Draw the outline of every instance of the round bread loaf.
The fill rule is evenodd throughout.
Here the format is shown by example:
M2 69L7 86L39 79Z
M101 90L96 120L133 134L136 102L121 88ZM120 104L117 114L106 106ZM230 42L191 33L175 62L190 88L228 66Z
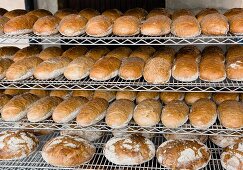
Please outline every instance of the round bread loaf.
M125 99L133 101L136 99L137 92L133 91L117 91L116 96L116 100L123 99Z
M150 127L154 126L159 123L161 114L162 107L160 102L154 99L148 99L139 103L135 108L133 116L134 121L140 126L145 127Z
M185 93L181 92L161 92L160 95L160 99L163 103L167 104L172 101L177 100L182 101L184 99Z
M63 50L61 48L53 46L54 47L48 47L41 51L38 57L45 61L46 60L56 57L61 56L63 52Z
M100 98L104 99L108 102L112 102L116 97L116 91L106 91L96 90L94 93L93 98Z
M188 140L170 140L165 142L160 145L156 152L156 156L158 160L159 163L163 166L167 168L178 169L200 169L205 167L208 163L211 157L210 151L209 150L206 145L203 144L197 140L192 140L186 139Z
M28 92L35 95L39 97L40 98L44 97L49 96L50 92L51 91L46 90L32 89Z
M113 29L113 33L114 35L123 36L131 36L139 34L140 30L140 20L133 16L123 16L118 18L114 21Z
M123 13L117 9L109 9L105 11L101 14L107 17L113 22L118 18L123 15Z
M84 55L85 55L88 50L85 46L76 46L72 47L65 51L62 55L62 56L70 58L72 60L73 60Z
M38 56L38 54L42 51L40 50L42 49L37 46L29 46L24 48L23 48L19 50L14 54L13 59L14 62L18 61L25 58L31 57Z
M122 60L124 58L130 57L129 56L132 52L132 51L129 47L121 46L122 47L118 47L114 49L108 53L107 54L106 56L107 58L112 57L116 58L120 60Z
M104 134L104 132L100 131L88 131L86 130L90 128L85 128L85 130L79 130L75 131L71 130L64 130L60 131L60 135L65 136L65 135L78 136L82 138L91 142L95 141L101 138Z
M243 103L232 100L228 100L221 103L218 108L219 120L223 127L231 129L239 129L243 128Z
M1 152L0 156L0 160L12 160L21 159L26 157L35 152L37 148L39 143L38 138L35 137L32 133L21 131L12 131L9 130L5 131L1 131L0 134L0 147L1 145L0 152Z
M6 9L2 8L0 8L0 16L2 16L7 12L8 12Z
M243 10L242 13L238 14L233 17L232 18L229 23L230 25L230 32L236 35L243 35L243 18L242 20L243 16Z
M213 99L216 104L218 105L225 101L230 100L240 101L239 100L239 94L237 93L214 93L213 95Z
M168 128L177 128L183 125L188 119L189 107L182 101L175 100L170 102L163 108L162 112L161 117L162 124L166 126Z
M233 8L228 10L224 13L224 17L225 16L229 19L227 20L231 20L231 18L238 14L242 13L243 12L243 8Z
M199 99L199 100L195 102L192 106L190 114L189 113L189 118L191 125L195 127L196 128L202 129L206 129L213 125L216 122L217 116L216 104L210 100L208 99Z
M35 23L33 26L33 30L34 34L39 35L45 36L50 35L52 35L58 33L58 26L60 19L56 17L52 16L44 16L46 17L39 18Z
M0 35L4 34L4 25L10 20L6 17L4 17L0 16Z
M93 95L94 95L94 91L90 90L75 90L72 92L72 96L75 96L73 97L77 96L84 97L88 99L88 100L92 99Z
M190 16L194 16L192 12L193 11L191 11L187 9L177 9L179 10L175 10L172 15L172 20L174 20L181 16L187 16L185 15Z
M152 56L156 50L151 46L140 46L138 47L131 53L129 57L137 57L143 59L145 61L147 61L151 56L152 58Z
M170 18L171 16L168 10L164 8L155 8L151 10L146 17L147 19L151 17L158 16L162 16L160 15L166 16Z
M135 17L140 20L144 20L146 17L146 16L148 13L145 9L141 8L135 8L127 10L124 14L126 16L131 16Z
M158 100L159 98L159 93L157 92L153 92L143 91L139 91L137 94L136 98L136 102L137 104L147 99L153 99Z
M189 105L191 105L200 99L211 99L211 95L213 94L206 92L189 92L185 93L185 102Z
M59 97L65 100L66 99L70 97L71 95L71 91L65 90L53 90L50 92L50 96L54 96Z
M213 8L206 8L204 9L203 9L196 14L196 19L197 17L198 22L202 22L201 21L206 15L215 13L219 13L217 9Z
M79 16L80 15L84 17L88 20L96 16L100 15L100 14L97 10L89 8L87 8L82 10L79 12Z
M6 73L9 68L13 63L13 61L12 60L7 58L2 58L4 59L0 59L0 80L3 79L6 75ZM17 70L20 71L22 70Z
M60 22L58 28L58 30L62 35L67 36L77 36L83 34L85 32L85 28L87 21L87 19L82 16L81 16L77 14L70 14L72 15L65 16Z
M14 96L28 92L30 90L16 89L5 89L3 93L9 95Z
M61 9L57 11L54 15L56 17L60 19L61 20L66 16L70 15L71 14L75 14L79 13L75 10L71 9Z
M1 94L0 97L0 114L1 112L3 107L11 100L12 96L10 95L5 94Z
M138 135L128 135L130 136L120 137L114 137L109 140L105 145L103 151L105 157L111 162L118 165L138 165L146 162L150 160L154 157L155 153L155 147L153 143L148 139L142 136Z
M163 134L163 136L164 136L166 140L188 140L186 139L196 140L200 141L202 143L206 143L208 139L208 136L206 135L201 135L185 134Z
M238 60L241 56L243 52L243 46L237 45L233 45L229 47L227 52L226 55L226 63L229 64L234 62Z
M9 11L4 14L3 16L8 18L11 19L16 17L19 16L27 14L27 11L23 9L15 9L10 11Z
M242 137L232 136L215 135L214 135L210 135L209 138L213 143L220 147L224 148L230 145L232 145L238 142L243 141L243 138Z
M47 16L52 16L52 13L50 11L43 9L36 9L34 10L33 10L27 13L27 15L33 15L37 17L37 18L41 18Z
M99 47L95 47L89 50L85 55L87 57L91 58L95 61L99 60L101 58L107 54L110 50L106 47L102 46L97 46Z
M134 109L135 107L134 103L132 101L125 99L121 99L115 101L108 107L106 116L105 120L107 125L112 128L122 128L128 125L128 124L132 118Z
M13 59L14 54L20 49L18 47L10 46L4 46L6 47L1 47L0 50L0 58L6 58Z
M68 136L59 136L52 139L47 142L44 146L41 153L42 154L42 158L48 163L54 166L63 167L75 167L88 162L93 158L96 149L94 145L93 145L87 141L77 136L72 136L66 135Z

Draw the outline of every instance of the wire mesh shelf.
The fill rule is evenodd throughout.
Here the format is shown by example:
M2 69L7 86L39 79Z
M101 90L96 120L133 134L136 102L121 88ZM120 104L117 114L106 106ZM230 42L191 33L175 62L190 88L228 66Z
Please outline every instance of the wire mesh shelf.
M223 36L209 36L201 35L197 37L189 38L183 38L177 37L171 34L155 37L140 35L124 37L112 35L104 37L93 37L83 34L79 36L71 37L66 37L60 34L49 36L38 36L32 33L29 34L19 35L0 35L0 43L5 44L26 44L26 40L30 44L48 44L71 45L81 45L79 44L86 45L177 45L200 44L243 44L243 35L236 35L230 34Z

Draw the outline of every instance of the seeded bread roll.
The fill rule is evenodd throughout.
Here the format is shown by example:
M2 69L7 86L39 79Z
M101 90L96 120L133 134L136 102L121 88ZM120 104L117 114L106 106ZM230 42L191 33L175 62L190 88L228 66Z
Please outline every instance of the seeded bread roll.
M44 9L35 9L37 10L33 10L27 13L27 15L33 15L37 17L37 18L41 18L46 16L50 16L53 14L49 11Z
M33 76L34 71L35 69L43 60L37 57L27 57L29 58L25 58L14 63L10 66L6 72L6 79L12 81L17 81L26 79Z
M186 139L188 140L170 140L165 142L160 145L156 152L156 156L159 163L163 166L167 168L174 169L200 169L205 167L208 163L211 157L210 151L209 150L206 145L205 145L197 140L192 140Z
M66 123L74 119L80 111L83 105L88 102L88 99L84 98L86 97L81 97L75 96L77 97L71 97L65 100L59 104L58 105L53 112L52 116L53 120L57 123Z
M232 100L228 100L221 103L218 108L219 117L220 123L221 123L223 127L231 129L241 129L243 126L243 103Z
M133 91L117 91L116 96L116 100L122 99L126 99L132 101L134 101L136 98L137 92Z
M145 61L147 61L154 53L156 51L153 47L149 46L140 46L134 50L130 55L129 57L137 57L143 59Z
M30 155L35 151L36 151L39 143L38 138L37 138L31 133L18 130L16 131L12 131L8 130L6 131L1 131L0 134L0 143L1 147L0 152L1 152L0 156L0 160L15 160L24 158Z
M209 138L213 143L220 147L224 148L230 145L232 145L238 142L243 141L243 138L242 137L232 136L215 135L214 135L210 135Z
M106 56L107 58L112 57L116 58L120 60L122 60L124 58L130 57L129 56L132 52L132 51L129 47L121 46L122 47L118 47L109 52Z
M93 66L90 71L90 77L92 80L101 81L105 81L115 77L118 75L118 71L120 67L121 63L122 62L118 59L113 57L106 57L97 61Z
M94 93L93 98L100 98L104 99L108 102L110 102L114 100L116 96L116 91L102 91L96 90Z
M4 17L0 16L0 35L4 34L4 25L10 20L6 17Z
M177 128L183 125L188 119L189 108L188 107L183 101L175 100L170 102L163 108L162 112L161 117L162 124L166 126L168 128Z
M76 10L68 9L60 9L62 10L58 10L54 15L56 17L60 19L61 20L66 16L70 15L71 14L77 14L77 11Z
M37 46L29 46L24 48L23 48L19 50L14 54L13 59L14 62L18 61L24 58L33 57L38 55L41 51L41 49Z
M4 58L13 59L14 54L20 49L18 47L10 46L4 46L6 47L1 47L0 50L0 58Z
M135 134L131 135L122 137L114 137L109 140L105 145L103 151L105 157L111 162L118 165L138 165L147 162L153 158L155 154L155 147L153 143L148 139L140 135L136 135Z
M131 16L135 17L140 20L143 20L147 17L145 16L149 13L144 9L140 8L135 8L127 10L124 14L126 16Z
M39 18L35 23L33 26L33 30L34 34L39 35L45 36L50 35L52 35L58 33L58 25L60 20L59 19L59 18L52 16L44 16L46 17Z
M88 100L92 99L93 95L94 95L94 91L90 90L75 90L72 92L72 96L75 96L73 97L77 96L84 97L88 99Z
M72 60L73 60L84 55L85 55L88 50L85 46L76 46L72 47L65 51L62 55L62 56L70 58Z
M3 16L8 18L11 19L16 17L19 16L27 14L27 11L23 9L15 9L10 11L9 11L4 14Z
M70 97L71 95L71 91L63 90L53 90L50 92L50 96L54 96L59 97L65 100L66 99Z
M62 130L61 132L60 130L60 135L65 136L69 135L74 136L78 136L82 138L91 142L95 141L101 138L104 134L104 132L100 131L94 131L80 130L76 131L68 130ZM86 127L85 129L87 129Z
M197 17L198 22L202 22L201 21L206 15L210 14L219 13L217 9L213 8L207 8L203 9L199 12L196 14L196 19Z
M97 46L99 47L95 47L89 50L85 55L87 57L91 58L96 61L103 57L104 56L109 53L110 50L106 47L102 46Z
M68 136L59 136L52 139L47 142L44 146L41 153L42 154L42 158L49 164L59 167L75 167L88 162L93 158L96 149L94 145L93 145L89 142L77 136L72 136L66 135Z
M14 96L22 94L27 92L30 90L16 89L5 89L3 93L9 95Z
M239 100L239 94L237 93L214 93L213 95L213 99L216 104L218 105L225 101L230 100L240 101Z
M168 10L164 8L155 8L151 10L146 17L147 19L151 17L158 16L162 16L160 15L166 16L170 18L171 16Z
M5 10L7 9L2 8L0 8L0 16L2 16L9 11Z
M107 17L113 22L118 18L123 15L123 13L117 9L109 9L105 11L101 14Z
M61 48L53 46L54 47L48 47L41 51L38 57L45 61L46 60L50 59L51 58L57 57L62 55L63 51Z
M50 92L51 91L45 90L32 89L28 92L35 95L39 97L40 98L44 97L49 96Z
M79 12L79 16L80 15L84 17L88 20L96 16L100 15L100 14L97 10L89 8L87 8L82 10Z
M159 98L159 93L157 92L151 92L143 91L139 91L137 94L136 98L136 102L137 104L147 99L153 99L158 100Z
M189 92L185 93L185 102L189 105L191 105L200 99L211 99L211 97L212 93L204 92Z
M14 97L3 107L2 112L2 119L5 121L18 121L22 119L22 118L26 116L27 112L27 111L32 104L39 99L38 97L34 95L29 93L25 93Z
M133 16L123 16L118 18L114 21L113 29L113 33L114 35L123 36L131 36L139 34L140 30L140 20Z
M42 62L42 63L37 66L34 72L35 79L36 78L40 80L46 80L56 78L64 73L65 68L66 68L71 61L72 60L68 58L63 56L59 56L59 57L52 58Z
M208 139L208 136L206 135L195 135L189 134L191 135L187 134L163 134L163 136L164 136L166 140L189 140L187 139L191 140L189 139L193 140L197 140L201 142L202 143L206 143Z
M9 68L13 63L13 61L7 58L2 58L4 59L0 59L0 79L3 79L5 77L6 73ZM22 70L17 70L20 71Z
M202 129L206 129L213 125L216 122L217 116L216 104L210 100L208 99L199 99L199 100L195 102L192 106L191 111L189 115L190 124L196 128Z
M243 12L243 8L233 8L231 9L230 9L224 13L224 17L225 16L229 19L227 20L232 20L230 19L234 17L234 16Z
M3 107L11 100L12 96L10 95L5 94L1 94L0 97L0 114L1 112Z
M161 92L160 95L160 99L163 103L167 104L172 101L177 100L182 101L184 99L185 93L181 92Z

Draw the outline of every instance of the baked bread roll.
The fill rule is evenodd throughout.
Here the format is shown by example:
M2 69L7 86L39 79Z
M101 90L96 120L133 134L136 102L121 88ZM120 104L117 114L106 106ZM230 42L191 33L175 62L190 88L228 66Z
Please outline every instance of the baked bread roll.
M213 125L216 122L217 116L216 104L210 100L208 99L199 99L199 100L194 103L193 103L190 114L189 115L189 119L192 126L199 129L206 129Z
M32 89L28 92L35 95L39 97L40 98L44 97L49 96L50 92L51 91L46 90Z
M132 101L134 101L136 98L137 92L133 91L117 91L116 96L116 100L122 99L126 99Z
M143 59L145 61L147 61L154 53L156 51L153 47L149 46L140 46L134 50L130 55L129 57L137 57Z
M7 12L9 11L3 8L0 8L0 16L2 16Z
M4 58L13 59L14 54L20 49L18 47L10 46L4 46L6 47L1 47L0 50L0 58Z
M27 111L31 106L33 103L39 99L38 97L34 95L29 93L25 93L14 97L3 107L2 112L2 119L5 121L18 121L22 119L22 118L26 116L27 112Z
M145 127L150 127L154 126L159 123L161 114L162 107L160 102L154 99L148 99L139 103L135 108L133 116L134 121L140 126Z
M65 68L66 68L71 61L71 59L67 57L61 56L53 58L52 58L42 62L42 63L37 66L34 72L34 77L40 80L46 80L56 78L64 73Z
M96 16L90 19L87 24L86 27L85 31L87 35L95 37L101 37L106 36L112 33L112 20L109 20L111 19L103 15L99 15L97 16Z
M181 92L161 92L160 95L160 99L163 103L168 104L169 102L177 100L182 101L184 99L185 93Z
M151 36L160 36L165 35L169 33L170 33L170 31L171 19L169 17L161 15L159 15L152 17L148 18L145 22L142 23L141 28L141 34Z
M84 97L88 99L88 100L92 99L93 95L94 95L94 91L90 90L75 90L72 92L72 96L75 96L73 97L77 96Z
M168 128L177 128L185 124L188 119L189 108L188 107L183 101L175 100L170 102L163 108L162 112L161 117L162 124L166 126Z
M242 158L243 160L243 151L242 147L243 143L242 141L235 144L231 145L224 149L223 153L221 155L221 165L222 165L224 169L229 170L241 170L243 165Z
M66 99L70 97L71 95L71 91L63 90L53 90L50 92L50 96L54 96L59 97L65 100Z
M93 98L100 98L104 99L108 102L112 102L116 97L116 91L104 91L96 90L94 93Z
M1 112L3 107L11 100L12 96L5 94L1 94L0 97L0 114Z
M16 89L5 89L3 93L9 95L14 96L22 94L27 92L30 90Z
M227 20L231 20L231 18L238 14L242 13L243 12L243 8L233 8L228 10L224 13L224 17L225 16L229 19Z
M77 124L84 127L92 125L97 123L104 118L106 114L106 110L108 107L108 103L105 99L99 98L94 98L85 104L81 109L78 115L77 116L76 120Z
M62 9L58 10L55 14L54 12L54 16L60 19L61 20L66 16L73 14L77 14L77 11L72 9Z
M13 63L13 61L7 58L2 58L4 59L0 59L0 79L3 79L5 77L6 73L9 68ZM22 70L17 70L20 71Z
M243 138L242 137L232 136L215 135L214 135L210 135L209 138L213 143L220 147L224 148L230 145L232 145L238 142L243 141Z
M115 101L108 107L107 112L105 119L107 125L112 128L122 128L128 125L128 124L132 118L134 109L135 108L135 104L131 101L126 99L121 99Z
M23 9L15 9L10 11L9 11L4 14L3 16L8 18L11 19L16 17L19 16L27 14L27 11Z
M81 16L77 14L71 14L69 15L64 17L60 22L58 28L58 30L62 35L67 36L77 36L83 34L85 32L85 28L87 21L87 19L82 16Z
M58 25L60 20L59 19L59 18L52 16L44 16L46 17L39 18L35 23L33 26L33 33L37 35L47 36L48 35L52 35L58 33Z
M91 142L95 141L101 138L104 134L104 132L100 131L95 131L79 130L75 131L69 130L62 130L61 132L60 130L60 135L65 136L69 135L74 136L78 136L82 138ZM85 129L87 129L86 127Z
M107 53L106 57L108 58L111 57L118 58L116 59L122 60L124 58L130 57L129 56L132 52L132 51L129 47L123 46L120 47L118 47L114 49L108 53Z
M145 19L147 14L149 13L144 9L142 8L134 8L132 9L127 10L124 14L126 16L131 16L135 17L140 20L140 21Z
M93 66L90 71L90 75L89 75L92 80L101 81L105 81L115 77L118 75L118 71L120 67L121 63L122 62L118 59L113 57L106 57L97 61Z
M214 93L213 95L213 99L216 104L218 105L225 101L230 100L240 101L239 100L239 94L237 93Z
M201 135L185 134L163 134L163 136L164 136L166 140L189 140L187 139L191 140L189 139L193 140L197 140L201 142L202 143L206 143L208 139L208 136L206 135Z
M100 14L97 10L89 8L87 8L82 10L79 12L79 16L80 15L84 17L88 20L96 16L100 15Z
M208 163L211 157L210 151L209 150L206 145L205 145L197 140L192 140L186 139L188 140L170 140L163 143L159 146L156 152L156 156L159 163L163 166L167 168L176 169L193 169L195 170L204 168Z
M4 25L10 20L6 17L4 17L0 16L0 35L4 34Z
M197 17L198 22L202 22L201 21L206 15L210 14L219 13L217 9L213 8L206 8L204 9L203 9L196 14L196 19Z
M48 47L41 51L38 57L42 59L43 60L47 60L52 58L57 57L62 55L63 51L61 48L53 46L54 47Z
M0 143L1 147L0 152L1 152L0 156L0 160L15 160L24 158L28 156L34 152L35 150L36 152L39 143L38 138L37 138L31 133L26 132L22 131L12 131L9 130L5 131L1 131L0 134Z
M214 14L209 14L204 17L203 18L200 23L201 27L202 33L206 35L226 35L229 30L229 27L228 20L224 15L217 13L212 13Z
M180 17L181 16L194 16L192 12L193 11L191 11L187 9L178 9L180 10L175 10L172 15L172 20L174 20Z
M19 50L14 54L13 59L14 62L18 61L25 58L37 56L41 51L41 49L37 46L30 46L23 48Z
M155 8L151 10L146 17L147 19L151 17L158 16L162 16L160 15L166 16L170 18L171 16L168 10L164 8Z
M135 134L127 136L121 137L114 137L109 140L105 145L103 151L105 157L111 162L118 165L138 165L147 162L153 158L155 154L155 147L152 141L140 135L133 135Z
M37 20L38 18L36 16L32 15L23 15L16 17L9 20L4 26L4 33L8 35L19 35L29 33L33 32L32 31L32 29L34 24Z
M44 9L36 9L34 10L33 10L27 13L27 15L33 15L37 17L37 18L41 18L46 16L50 16L53 14L49 11Z
M6 72L6 79L12 81L17 81L26 79L33 76L34 71L35 69L43 60L37 57L27 57L29 58L25 58L14 63L10 66Z
M105 11L101 14L107 17L113 22L118 18L123 15L123 13L117 9L109 9Z
M87 57L91 58L96 61L103 57L104 56L110 51L107 47L101 46L97 46L99 47L95 47L89 50L85 55Z
M231 129L241 129L243 126L243 103L232 100L228 100L221 103L218 108L219 120L223 127Z
M200 99L211 99L211 96L212 94L208 92L189 92L185 93L185 102L189 105L191 105Z
M95 146L90 143L87 141L77 136L58 136L48 141L44 146L41 153L42 154L42 158L48 163L54 166L63 167L75 167L88 162L91 160L94 155L96 150Z
M30 122L39 122L44 120L50 117L52 114L57 105L62 102L62 99L58 97L54 97L48 96L46 97L44 97L32 104L32 106L28 109L27 113L27 117Z
M137 94L136 98L136 102L137 104L147 99L153 99L158 100L159 98L159 93L157 92L151 92L143 91L139 91Z
M76 46L72 47L65 51L62 55L62 56L70 58L72 60L73 60L84 55L85 55L88 50L85 46Z
M113 33L114 35L123 36L133 36L139 34L140 30L140 23L139 19L133 16L124 16L117 18L114 22L113 29Z
M80 111L83 105L88 102L88 99L87 99L83 97L75 96L77 97L71 97L65 100L59 104L58 105L54 110L52 116L53 120L57 123L66 123L74 119Z

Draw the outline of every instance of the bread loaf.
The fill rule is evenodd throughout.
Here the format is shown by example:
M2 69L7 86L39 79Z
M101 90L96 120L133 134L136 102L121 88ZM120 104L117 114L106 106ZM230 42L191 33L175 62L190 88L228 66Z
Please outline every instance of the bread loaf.
M243 18L242 20L243 16L243 12L239 14L234 16L229 22L230 28L230 32L236 35L243 35Z
M71 95L71 91L63 90L53 90L50 92L50 96L54 96L59 97L65 100L66 99L70 97Z
M146 16L148 13L145 9L141 8L135 8L127 10L124 14L126 16L131 16L135 17L140 20L144 20L146 17Z
M65 51L62 55L62 56L70 58L72 60L73 60L84 55L85 55L88 50L85 46L76 46L72 47Z
M164 136L166 140L186 140L190 139L193 140L197 140L201 142L202 143L206 143L208 139L208 136L206 135L201 135L185 134L163 134L163 136Z
M202 22L201 21L206 15L210 14L219 13L217 9L213 8L207 8L203 9L199 12L196 14L196 19L197 17L198 22Z
M45 36L50 35L52 35L58 33L58 26L60 19L56 17L52 16L44 16L46 17L39 18L35 23L33 26L33 30L34 34L39 35Z
M98 47L93 48L88 51L85 55L87 57L91 58L96 61L98 60L107 54L110 50L106 47L102 46L98 46Z
M213 99L216 104L218 105L225 101L230 100L240 101L239 100L239 94L237 93L214 93L213 95Z
M53 120L57 123L66 123L74 119L80 111L84 104L88 102L88 99L84 98L85 97L81 97L75 96L77 97L71 97L65 100L59 104L58 105L54 110L52 116Z
M4 14L3 16L8 18L11 19L16 17L19 16L27 14L27 11L23 9L15 9L10 11L9 11Z
M23 48L19 50L14 54L13 59L14 62L18 61L25 58L37 56L41 51L41 49L37 46L30 46Z
M82 10L79 12L79 16L80 15L84 17L88 20L96 16L100 15L100 14L97 10L89 8L87 8Z
M13 61L7 58L2 58L4 59L0 59L0 79L3 79L5 77L6 73L9 68L13 63ZM20 71L22 70L17 70Z
M94 91L90 90L75 90L72 92L72 96L75 96L73 97L77 96L84 97L88 99L88 100L92 99L93 95L94 95Z
M192 12L193 11L191 11L187 9L178 9L180 10L175 10L172 15L172 20L174 20L180 17L181 16L194 16Z
M139 19L133 16L123 16L118 18L114 21L113 30L112 30L114 35L123 36L131 36L139 34L140 30L140 23Z
M20 49L18 47L10 46L4 46L6 47L1 47L0 50L0 58L6 58L13 59L14 54Z
M61 20L66 16L70 15L71 14L77 14L77 11L72 9L62 9L58 10L55 14L54 12L54 16L60 19Z
M87 126L89 126L95 124L104 118L106 114L106 110L108 106L108 102L104 99L100 98L95 98L91 100L82 107L78 115L77 116L76 121L78 125L86 127Z
M80 129L76 131L70 130L64 130L60 131L60 135L65 136L69 135L74 136L78 136L86 140L91 141L89 142L95 141L101 138L104 134L104 132L100 131L94 131L80 130ZM87 129L86 127L85 129Z
M229 63L235 62L238 58L240 58L243 52L243 46L239 45L233 45L229 47L227 52L226 55L226 62Z
M143 91L139 91L137 94L136 98L136 102L137 104L147 99L153 99L158 100L159 98L159 93L157 92L151 92Z
M212 94L207 92L188 92L186 93L185 94L185 102L189 105L191 105L200 99L210 99Z
M106 56L107 58L112 57L116 58L120 60L122 60L124 58L129 57L129 56L132 52L132 51L129 47L121 46L122 47L118 47L109 52Z
M36 9L34 10L33 10L27 13L27 15L33 15L37 17L37 18L41 18L46 16L50 16L53 14L49 11L44 9Z
M49 96L50 92L51 91L45 90L32 89L28 92L35 95L39 97L40 98L44 97Z
M243 141L243 138L242 137L232 136L215 135L214 135L210 135L209 138L213 143L220 147L224 148L230 145L232 145L238 142Z
M133 91L117 91L116 96L116 100L123 99L125 99L133 101L136 99L137 92Z
M41 51L38 57L42 59L43 60L47 60L52 58L57 57L62 55L63 51L61 48L53 46L54 47L48 47Z
M160 95L160 99L163 103L168 104L169 102L177 100L182 101L184 99L185 93L181 92L161 92Z
M3 93L9 95L14 96L28 92L30 90L16 89L5 89Z
M153 47L149 46L140 46L134 50L130 55L129 57L137 57L143 59L145 61L146 61L154 54L155 50Z
M0 114L1 112L3 107L9 102L12 97L12 96L5 94L1 94L0 97Z
M0 16L0 35L4 34L4 25L10 20L6 17L4 17Z
M110 102L114 100L116 96L116 91L102 91L96 90L94 93L93 98L100 98L104 99L108 102Z
M113 22L118 18L123 15L123 13L117 9L109 9L105 11L101 14L107 17Z
M160 15L166 16L170 18L171 16L168 10L164 8L155 8L151 10L146 17L147 19L151 17L158 16L162 16Z
M243 12L243 8L234 8L227 10L224 14L224 16L226 16L230 22L231 18L232 18L236 15L242 13Z

